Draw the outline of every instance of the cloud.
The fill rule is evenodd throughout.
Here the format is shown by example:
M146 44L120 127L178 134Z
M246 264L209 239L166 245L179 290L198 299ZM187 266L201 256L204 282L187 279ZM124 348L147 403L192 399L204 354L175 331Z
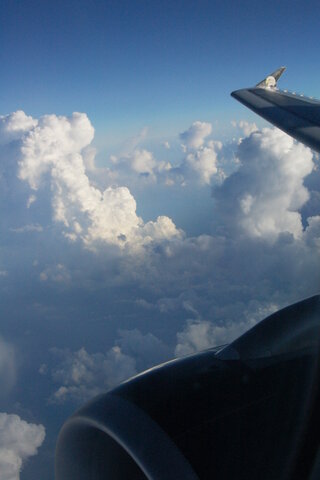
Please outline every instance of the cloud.
M117 171L117 174L126 181L128 180L128 173L132 173L138 176L139 179L147 182L163 181L162 176L173 168L170 162L163 161L159 161L154 157L153 153L145 149L135 149L123 157L112 156L111 160L113 164L113 172Z
M137 135L130 138L126 141L123 144L120 153L120 157L125 157L130 155L146 137L148 133L148 127L145 127L141 129L141 130Z
M313 155L311 150L301 144L296 142L290 137L277 129L266 128L261 131L255 132L241 142L238 149L239 169L227 178L222 185L215 188L213 194L216 205L216 211L224 225L231 228L238 227L247 235L275 240L281 232L291 234L296 238L302 237L303 225L300 210L309 198L309 193L304 184L304 180L314 169Z
M305 232L305 238L306 244L312 248L316 249L320 255L320 215L315 215L313 216L308 218L308 225Z
M123 186L118 187L110 186L103 191L92 184L86 172L84 155L94 136L94 130L86 114L74 113L69 117L50 115L45 115L37 121L25 116L22 111L17 113L3 118L3 130L2 140L7 140L6 130L14 131L20 141L16 148L15 154L18 158L16 175L22 182L26 182L32 191L50 191L53 216L54 221L63 226L65 236L72 241L82 240L86 246L91 247L97 242L113 244L121 248L126 244L144 244L145 228L150 242L150 232L157 221L148 227L136 213L136 202L128 188ZM154 162L152 155L145 150L136 150L130 158L133 169L139 173L152 173ZM169 236L177 236L181 234L171 220L171 229L165 230ZM36 196L28 194L27 207L36 203ZM28 126L23 130L21 124ZM155 231L164 229L160 226ZM25 121L21 123L21 115ZM163 223L163 216L159 221Z
M1 480L19 480L22 466L24 461L30 457L36 455L38 449L43 443L45 436L45 431L44 426L27 423L18 416L13 414L0 413L0 474Z
M180 138L182 141L184 146L189 149L196 149L200 148L203 144L206 137L210 135L212 130L212 126L210 123L197 121L190 126L188 130L185 131L180 134Z
M15 228L11 228L11 232L12 231L16 233L36 232L41 232L43 231L43 227L41 225L37 224L32 224L28 225L25 225L21 227Z
M212 130L212 124L203 122L194 122L189 129L182 133L179 137L184 141L183 150L186 156L181 163L176 169L172 169L173 179L175 174L178 180L181 175L183 180L182 184L198 181L201 185L210 185L214 179L219 181L223 178L224 174L219 164L220 160L220 154L224 145L219 141L212 140L204 141L210 135Z
M250 134L252 133L258 130L258 129L257 125L253 122L253 123L248 122L244 120L239 120L241 121L232 121L231 123L233 127L238 128L242 131L245 137L252 135Z
M69 283L71 279L69 272L63 264L59 264L52 266L48 267L40 273L40 280L44 282L49 280L55 282L64 283Z
M187 325L183 331L177 333L177 344L175 350L175 356L182 356L190 354L216 346L224 345L236 338L242 333L252 326L254 325L250 323L233 323L222 325L215 325L208 321L188 321Z
M117 341L117 344L123 352L135 359L137 370L139 372L170 359L172 356L172 351L166 344L151 333L143 334L137 329L131 330L123 330L119 332L120 337Z
M201 183L210 185L212 177L218 173L218 151L221 150L222 146L221 142L215 142L211 141L208 147L202 147L194 152L188 153L185 160L185 166L191 171L191 175L195 174L198 176Z
M5 116L0 116L0 145L16 140L20 139L24 134L33 128L37 125L37 120L33 119L31 116L27 116L23 111L17 111Z
M16 146L17 174L28 191L26 197L37 188L37 198L27 211L31 221L14 228L26 239L25 225L43 226L36 216L36 204L46 203L39 199L50 199L56 226L62 225L63 236L96 251L96 262L85 256L80 244L70 244L69 252L74 251L74 259L81 252L82 257L77 266L62 251L55 260L42 262L38 269L37 278L48 283L68 282L72 286L76 280L81 285L94 285L96 276L105 285L125 285L129 282L158 294L154 304L163 305L168 297L180 298L181 292L197 289L199 297L207 295L212 305L221 304L238 289L243 295L243 305L259 288L256 282L265 274L269 290L263 295L270 295L272 282L276 284L272 270L278 263L284 266L280 277L293 287L301 274L317 281L318 277L313 266L317 260L319 202L310 203L310 194L306 181L315 175L315 160L310 150L276 129L266 129L255 131L239 143L237 153L238 169L225 178L219 172L220 153L225 149L221 143L207 139L211 131L211 125L204 122L196 122L184 133L186 152L180 165L163 171L164 179L195 179L207 185L220 177L220 185L213 188L212 226L211 233L189 239L168 216L162 215L146 223L136 214L136 200L126 186L109 186L103 190L91 182L86 170L83 156L93 137L93 129L86 115L77 113L69 117L45 116L29 125ZM152 152L142 149L128 154L127 161L134 162L138 174L149 169L149 176L160 176L158 165ZM298 254L305 260L298 265L293 260ZM58 227L55 231L57 242L62 241ZM300 212L308 204L309 216ZM45 227L42 235L48 239L49 231ZM318 183L312 181L314 197ZM305 291L310 290L308 279L305 283ZM204 278L211 279L208 286L203 282ZM263 293L257 292L258 299L262 301ZM10 271L4 263L3 271ZM84 272L81 264L87 265Z
M131 166L134 171L140 174L148 174L152 175L153 174L153 170L156 166L156 161L154 158L152 153L144 149L145 150L135 150L130 158L131 162Z
M178 357L191 354L207 349L218 346L222 346L230 343L255 325L259 321L276 311L279 308L273 304L261 306L254 312L245 312L245 317L239 321L228 321L222 324L214 324L210 321L198 319L196 320L187 320L185 328L180 332L177 333L177 344L175 348L175 355Z
M50 402L63 403L67 401L72 401L79 403L89 399L116 386L141 371L172 358L173 353L171 349L154 335L150 333L144 335L137 329L123 330L119 332L119 337L114 346L105 353L88 353L84 347L76 351L54 349L53 352L59 360L58 364L50 371L54 382L60 384L59 388L53 393ZM46 375L48 370L47 365L42 365L39 372Z
M221 142L207 139L212 130L212 124L204 122L194 122L186 131L180 134L180 138L184 141L182 148L184 155L183 159L177 158L171 161L156 158L155 154L145 148L139 148L135 145L132 149L126 150L117 155L110 155L111 164L108 173L109 180L113 179L118 182L121 181L125 184L131 184L136 186L138 181L142 185L146 186L157 183L167 187L171 187L175 185L184 186L190 183L197 183L201 185L211 184L211 181L216 177L219 181L223 173L218 164L222 151L223 146ZM168 152L171 147L167 141L162 144Z
M119 346L115 346L105 353L97 353L89 354L84 347L72 353L68 350L55 352L62 360L57 367L53 369L52 373L53 381L62 385L54 392L51 400L58 403L62 403L68 400L82 402L120 383L124 380L136 374L136 367L135 360L131 357L124 354Z
M212 124L198 121L192 124L188 130L180 134L180 138L183 142L182 146L185 156L181 164L172 170L173 178L175 174L177 177L182 176L183 180L182 184L193 181L196 178L200 184L205 184L209 185L214 177L220 178L224 175L218 164L219 151L221 151L223 146L221 142L212 140L204 141L212 132Z
M94 130L85 114L78 113L74 113L69 118L61 116L51 115L44 115L35 125L22 139L21 150L21 158L19 164L19 178L28 182L32 189L38 190L43 174L50 170L53 178L64 180L67 185L72 183L75 179L76 170L81 177L85 174L82 159L79 155L82 149L91 143L94 135Z
M39 404L51 395L51 402L63 404L65 411L72 408L69 402L80 403L141 371L176 355L182 355L230 341L272 311L318 291L320 286L320 216L318 159L309 150L275 129L264 129L230 145L212 141L208 126L186 136L184 153L174 146L167 152L161 145L157 154L143 146L134 147L103 172L104 178L99 178L100 170L94 163L94 150L90 151L94 130L85 114L75 114L70 117L46 116L17 129L10 142L0 148L2 252L0 285L4 318L8 318L4 331L27 349L20 375L29 386L41 364ZM15 383L15 352L9 344L0 341L0 378L8 393ZM200 235L188 236L177 227L186 217L197 226ZM162 167L157 155L169 155L172 164ZM23 397L24 407L33 410L34 400ZM137 214L145 209L151 221L145 221ZM46 406L48 417L56 407L51 404ZM211 200L208 186L216 183ZM172 219L165 215L164 208L170 208ZM201 230L202 220L205 216L207 230ZM58 347L53 354L47 352L53 344ZM11 127L16 121L14 114L10 119ZM166 182L171 182L172 190L168 192ZM23 391L31 397L30 387Z
M310 184L315 199L318 183L314 180L316 159L310 150L276 129L254 131L237 145L237 169L226 177L220 176L220 185L213 189L211 233L194 237L186 236L168 216L161 215L146 223L136 214L136 201L127 186L110 186L104 189L91 182L85 166L84 155L93 137L93 129L85 114L74 114L70 117L47 116L30 123L15 146L16 172L26 189L25 198L30 198L30 192L37 192L37 198L27 210L28 221L15 228L22 240L27 240L28 229L47 237L53 232L46 228L40 233L41 221L34 219L37 204L44 198L50 198L56 225L62 225L64 236L71 240L66 254L60 228L54 230L56 244L51 259L47 260L47 250L43 245L43 258L33 269L36 280L54 291L68 285L70 291L85 292L89 288L95 306L101 290L111 287L119 288L119 301L133 305L132 318L147 322L151 311L163 325L172 325L171 342L156 337L153 329L149 332L153 337L141 338L138 333L128 335L132 340L130 348L125 337L114 338L114 350L95 353L84 344L84 349L66 353L61 363L58 398L87 397L96 391L96 383L89 378L107 378L100 382L104 389L116 383L105 369L118 359L122 367L118 370L130 374L148 366L147 357L153 358L153 351L162 352L154 356L159 361L175 348L172 338L179 332L176 350L178 354L223 341L250 326L247 320L246 310L251 301L261 306L267 302L282 306L301 297L315 292L319 283L319 202L310 203ZM210 184L219 176L220 158L225 149L222 143L208 139L212 125L196 121L183 135L185 146L184 158L178 166L160 171L159 163L150 151L135 148L123 159L116 160L115 166L122 162L138 175L145 173L154 178L170 178L175 182L180 175L184 182L196 180L203 184ZM74 365L84 365L84 375L77 384L72 375ZM132 332L132 323L122 319L121 329ZM94 255L83 250L82 245L94 249ZM154 346L143 353L143 343ZM3 271L11 273L8 265L3 263ZM136 298L143 298L144 303L137 304ZM309 213L301 214L307 204ZM187 324L190 314L196 318Z
M5 395L11 390L15 383L16 377L16 356L14 348L11 344L5 341L0 337L0 381L1 385L0 398Z

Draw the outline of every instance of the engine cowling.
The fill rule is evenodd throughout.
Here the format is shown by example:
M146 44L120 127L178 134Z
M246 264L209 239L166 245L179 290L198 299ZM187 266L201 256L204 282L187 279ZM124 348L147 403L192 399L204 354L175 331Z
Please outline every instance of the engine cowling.
M56 453L56 480L103 480L146 479L152 480L225 479L283 479L306 478L315 467L318 444L319 385L320 296L315 296L279 311L261 322L228 346L220 350L212 349L160 365L133 378L111 391L94 399L69 418L60 432Z

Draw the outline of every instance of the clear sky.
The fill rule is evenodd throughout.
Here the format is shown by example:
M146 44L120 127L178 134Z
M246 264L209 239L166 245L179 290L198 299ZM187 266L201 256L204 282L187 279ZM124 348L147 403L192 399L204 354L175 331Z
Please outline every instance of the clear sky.
M279 86L320 98L319 38L320 8L317 2L291 1L69 1L2 0L0 7L0 372L0 479L53 480L54 444L63 421L83 402L141 371L167 359L231 341L271 312L320 290L320 173L318 156L277 129L266 124L230 97L230 91L257 83L279 66L288 66Z
M306 89L312 95L319 93L318 81L317 50L319 35L319 6L317 2L285 1L258 2L253 0L240 2L226 1L86 1L82 0L63 2L5 0L1 2L0 57L2 68L0 83L2 93L1 103L3 114L20 108L32 115L48 113L69 114L76 110L86 112L96 128L105 132L107 139L149 125L161 133L168 133L175 125L179 128L201 116L204 121L217 118L224 122L241 110L229 97L229 92L241 86L248 86L284 63L288 68L285 80L294 88Z

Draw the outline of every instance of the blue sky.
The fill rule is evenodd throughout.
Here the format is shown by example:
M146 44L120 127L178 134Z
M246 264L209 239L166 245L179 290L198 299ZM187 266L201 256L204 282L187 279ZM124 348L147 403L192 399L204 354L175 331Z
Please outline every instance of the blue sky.
M255 84L283 64L288 68L279 86L320 97L318 57L319 33L319 7L316 2L288 1L267 2L165 1L2 1L0 8L1 109L0 114L0 394L0 479L53 480L54 447L58 431L64 420L83 402L138 372L167 359L231 341L267 315L288 304L319 291L320 188L319 159L313 152L264 122L230 97L231 90ZM7 431L16 440L9 459L5 458Z
M112 142L112 137L150 125L154 128L154 135L167 134L175 127L182 128L199 116L204 120L219 118L220 122L228 121L242 110L229 98L229 92L240 86L246 86L263 78L265 74L283 64L288 66L286 81L294 88L306 89L306 93L318 94L317 74L318 6L316 2L286 1L264 3L255 1L233 2L196 1L155 2L151 1L89 2L80 0L66 2L2 1L1 30L1 63L4 67L1 75L2 107L5 114L20 108L32 115L48 113L69 114L75 111L83 111L87 113L100 134L104 133L107 141Z

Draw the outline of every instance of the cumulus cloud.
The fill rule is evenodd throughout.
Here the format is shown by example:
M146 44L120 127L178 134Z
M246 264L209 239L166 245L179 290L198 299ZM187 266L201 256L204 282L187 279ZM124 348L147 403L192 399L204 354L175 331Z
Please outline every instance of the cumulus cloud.
M36 455L39 447L42 445L45 437L45 430L43 425L39 425L28 423L15 414L0 413L0 474L1 480L19 480L23 462L31 456Z
M207 139L212 131L212 124L198 121L193 123L187 130L180 134L180 140L184 141L181 146L185 157L181 159L179 154L175 160L158 159L153 152L144 148L138 148L138 144L144 139L139 135L139 141L132 145L132 148L122 150L119 154L110 156L110 169L107 169L108 173L109 181L112 179L118 182L122 181L123 183L136 185L137 181L146 186L157 183L169 187L176 185L184 186L190 183L198 183L203 185L210 184L213 178L221 179L222 171L218 164L222 151L223 146L221 142ZM161 144L167 151L171 149L171 145L167 141ZM92 165L89 169L93 171Z
M136 174L145 182L159 183L168 186L178 185L184 186L188 183L210 184L213 177L221 178L221 171L218 166L218 157L222 147L222 143L217 141L210 141L197 149L184 147L184 152L185 156L180 163L173 165L167 161L158 161L151 152L147 150L136 150L126 157L120 158L113 156L112 161L117 172L122 176L127 178L128 170Z
M87 400L97 394L105 391L136 374L136 366L134 358L124 354L119 346L115 346L105 353L97 353L89 354L84 347L75 352L65 351L55 351L62 359L58 366L52 370L52 376L55 383L60 383L61 385L55 392L52 397L52 401L60 403L69 400L80 402Z
M225 290L254 291L256 279L267 271L267 280L271 285L272 275L268 270L278 262L285 264L281 273L283 280L291 271L290 284L298 277L298 271L312 271L311 279L318 277L311 265L315 263L318 241L318 202L309 207L310 215L303 220L301 211L309 202L310 194L305 182L314 172L314 159L311 151L275 128L255 131L239 143L237 153L238 169L225 178L220 176L220 186L213 189L212 229L211 234L188 239L168 216L160 216L155 220L146 223L136 214L136 202L128 188L111 186L104 190L91 183L86 171L83 155L93 137L93 129L85 114L75 114L70 117L45 116L27 128L19 142L17 172L23 183L51 198L55 220L64 226L64 234L71 240L81 239L85 245L94 248L99 257L97 262L104 266L102 275L107 283L122 283L137 281L139 286L159 292L158 304L164 306L164 298L168 298L166 283L175 291L176 299L186 289L193 289L195 278L199 279L198 291L206 291L213 303L218 302L215 292ZM224 147L220 142L208 140L212 125L196 121L183 135L186 147L185 157L179 167L166 169L166 176L174 181L180 175L183 179L196 177L203 183L211 183L213 178L219 176L219 156ZM68 266L68 259L62 258L49 266L45 264L37 274L41 281L72 282L74 267ZM154 154L141 149L127 154L138 172L158 175ZM124 255L116 269L117 275L107 275L106 254L111 244L123 249ZM291 260L297 255L302 255L306 262L298 268ZM209 278L213 286L210 292L200 278ZM246 280L241 272L249 270L246 265L252 266ZM143 246L143 255L136 256L138 246ZM77 271L77 278L81 277L81 264ZM242 260L246 268L237 269ZM128 260L127 252L133 253L133 258ZM26 225L40 226L37 221ZM15 230L24 233L25 226ZM255 266L251 258L258 259ZM30 210L34 210L35 200Z
M238 151L240 166L238 170L227 178L220 187L215 188L213 195L217 205L216 209L224 224L231 227L238 226L247 234L254 237L268 238L272 240L276 239L279 234L287 232L297 238L302 237L303 227L300 210L309 198L309 193L304 184L304 178L311 173L314 167L312 151L301 144L296 142L290 137L277 129L266 128L261 131L255 132L241 142Z
M0 144L8 143L12 141L20 139L26 131L27 132L33 128L37 125L37 120L33 119L31 116L27 116L23 111L18 111L4 116L0 116Z
M132 169L138 173L143 174L148 174L152 175L153 173L153 169L154 169L156 165L156 161L154 158L152 153L144 149L145 150L135 150L132 155L131 160Z
M6 243L1 262L1 296L13 306L12 298L19 298L18 313L12 307L12 329L17 329L26 346L33 335L32 324L55 335L49 341L60 347L52 357L37 349L37 360L44 385L53 382L51 401L63 403L69 400L79 403L148 367L166 360L175 354L182 355L230 341L272 311L318 291L320 286L320 221L319 176L313 167L318 161L309 150L275 129L249 130L250 136L232 144L230 156L237 155L231 169L224 168L223 157L228 155L227 145L211 141L211 127L201 123L184 132L184 150L174 165L162 164L154 153L135 144L113 161L112 182L99 182L99 167L95 166L92 147L93 129L86 115L76 114L70 117L47 116L35 121L21 116L20 124L15 116L2 118L2 125L17 125L16 133L2 133L2 141L10 142L0 150L1 184L6 200L2 205L8 216L0 215L7 237L0 240ZM168 191L162 185L198 185L213 185L218 177L220 182L200 213L209 217L206 234L190 237L177 228L173 220L163 214L146 223L137 214L135 199L124 180L124 172L150 187L148 201L152 212L153 191L168 206ZM3 348L0 340L0 376L4 383L10 378L7 389L14 384L14 351L7 343ZM63 339L64 321L69 332L74 327L71 350L64 350L69 337ZM177 225L182 211L170 204ZM28 286L28 295L16 295L19 285ZM173 159L175 148L167 152L162 147L159 151ZM108 349L101 346L101 338L108 338ZM21 321L21 311L28 313L27 323ZM172 193L182 195L185 190L177 188ZM48 223L50 206L54 222ZM90 321L93 335L86 335ZM191 221L199 222L196 210ZM183 216L188 215L188 206L184 206ZM24 212L19 217L18 204ZM10 191L13 203L8 206ZM97 175L93 183L92 170Z
M185 164L189 170L190 169L192 174L196 174L199 178L201 183L210 185L212 176L218 173L218 153L222 146L221 142L210 142L208 146L200 148L194 152L188 153L185 160Z
M242 323L233 323L221 325L215 325L208 321L188 321L187 325L183 331L177 333L177 344L175 350L175 356L181 356L190 354L216 346L227 344L249 328L252 324L248 322L248 324Z
M88 353L84 347L76 351L54 349L53 353L59 360L58 364L51 371L51 375L54 382L60 385L51 398L52 402L61 403L68 401L82 402L119 384L141 371L171 358L173 353L171 349L151 333L143 334L137 329L119 331L119 337L114 346L105 353ZM42 365L39 372L46 375L48 370L47 365Z
M179 168L185 180L189 182L196 178L200 184L205 184L210 185L214 177L220 181L224 175L219 163L219 156L224 145L219 141L207 140L205 139L212 133L212 124L198 121L193 123L189 129L179 135L183 142L182 146L185 153L185 157Z
M210 123L197 121L190 126L188 130L185 131L180 134L180 138L182 141L184 146L189 149L196 149L200 148L203 144L206 137L210 135L212 130L212 126Z
M313 216L308 218L308 225L305 232L305 238L306 244L312 248L315 248L318 252L320 255L320 215L315 215Z
M122 248L126 243L143 244L145 235L144 227L148 230L148 242L153 226L148 227L136 213L136 201L127 187L108 187L104 191L91 184L87 174L84 156L94 136L94 130L86 114L75 113L68 117L52 115L45 115L37 121L19 111L9 116L2 118L2 130L0 134L3 142L8 140L8 131L13 132L20 141L16 153L18 160L17 175L20 180L28 183L33 192L49 187L51 194L51 201L54 220L64 226L65 236L73 241L80 239L89 247L96 242L112 243ZM154 159L148 151L134 151L130 159L134 170L139 173L151 173L154 166ZM179 232L171 221L171 229L165 230L170 237L180 236ZM27 203L27 207L36 202L36 195L30 194ZM163 234L163 229L160 225L159 229Z
M158 179L161 179L161 176L172 169L170 162L163 161L159 161L154 157L153 153L145 149L134 149L133 151L122 157L112 156L111 160L117 171L128 176L128 170L138 175L141 179L154 182Z
M26 129L17 129L20 136L17 145L17 173L21 182L29 186L27 197L34 195L29 211L34 209L37 201L33 192L50 195L55 221L64 226L64 235L73 240L81 239L85 246L95 246L96 260L91 264L87 257L83 285L94 285L95 279L109 285L132 285L146 293L143 305L162 315L174 316L179 311L182 323L191 312L186 306L192 306L196 320L189 322L183 331L180 323L176 353L180 354L226 341L250 326L244 311L253 299L262 305L267 299L281 306L298 295L313 293L319 283L319 203L309 204L310 194L306 181L314 174L315 159L310 150L276 129L257 130L243 123L241 128L250 128L250 135L240 141L236 154L238 161L237 170L221 180L221 184L213 189L212 230L210 234L190 238L183 234L169 217L163 216L146 223L137 215L135 199L127 187L109 186L103 190L91 182L86 169L85 153L95 133L86 115L77 113L69 117L45 116L37 121L25 120ZM106 375L107 367L118 361L127 376L149 365L146 357L152 358L152 347L142 355L143 345L153 345L160 361L168 350L156 337L140 338L132 333L131 348L123 336L109 352L90 354L86 349L68 353L61 362L63 368L55 370L54 379L61 378L57 398L86 397L96 392L96 383L89 378L107 378L102 384L104 389L116 383L111 374ZM181 135L185 146L184 158L178 167L164 167L163 174L174 182L179 176L184 180L197 177L202 184L210 184L219 174L219 156L224 147L221 143L208 139L212 129L210 123L196 122ZM74 270L81 283L81 260L76 267L62 253L60 259L39 267L37 279L47 284L74 284ZM159 178L161 166L150 151L134 147L124 159L115 159L115 165L123 162L139 175ZM123 247L123 254L110 269L110 257L106 253L111 245ZM29 222L14 230L22 234L42 229L39 222ZM77 383L73 374L75 366L82 365L84 373ZM301 211L308 203L310 212L303 220ZM143 246L143 255L136 255L138 251L127 246ZM14 116L2 121L14 124ZM317 184L313 180L313 189L316 194ZM139 348L133 348L134 338Z
M257 125L253 122L251 123L244 120L239 120L241 121L232 121L231 123L233 127L238 128L242 131L245 137L249 136L252 133L258 130L258 129Z
M239 321L229 321L219 324L215 324L209 321L199 319L193 320L189 319L186 323L185 327L182 331L177 333L177 344L175 348L175 355L178 357L191 354L203 350L214 347L222 346L230 343L255 325L259 321L266 317L277 310L277 305L271 304L267 304L258 308L255 312L245 312L244 318Z

